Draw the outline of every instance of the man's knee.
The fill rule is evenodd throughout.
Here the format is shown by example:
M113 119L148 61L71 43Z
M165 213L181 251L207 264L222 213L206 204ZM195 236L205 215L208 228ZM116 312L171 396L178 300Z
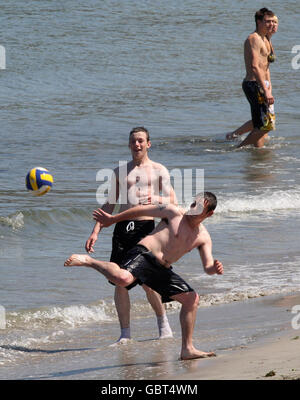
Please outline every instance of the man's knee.
M188 293L190 293L190 303L191 303L193 307L198 307L200 299L199 294L193 291Z
M150 296L153 292L154 293L156 292L148 286L144 284L143 283L142 288L145 290L146 294L150 294Z
M262 138L267 135L269 131L265 130L262 129L257 127L258 128L256 128L251 132L253 132L253 136L254 136L259 139Z
M179 302L185 307L189 309L197 308L199 304L199 296L195 291L191 291L189 292L183 293L178 295L172 296L172 300L173 299Z
M116 285L124 288L130 285L134 282L135 279L131 273L125 270L120 269L119 273L114 282Z

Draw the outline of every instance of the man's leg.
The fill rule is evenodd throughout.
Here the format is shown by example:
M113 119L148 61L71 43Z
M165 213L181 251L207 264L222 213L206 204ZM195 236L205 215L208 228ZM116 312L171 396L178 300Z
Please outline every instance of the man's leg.
M97 260L93 258L88 255L80 254L73 254L65 261L64 266L68 267L73 266L81 266L90 267L96 270L102 274L110 281L116 285L119 286L125 287L129 285L135 281L134 276L129 272L125 270L120 268L116 263L104 261Z
M196 315L199 302L199 297L197 293L193 292L188 292L172 296L172 300L173 299L181 303L182 307L180 313L180 321L182 333L182 338L181 359L185 360L186 359L205 358L215 356L215 353L209 351L209 353L197 350L193 345L193 333L196 319Z
M120 286L116 286L115 290L114 299L117 312L120 325L121 333L120 337L117 342L123 342L127 339L131 339L130 326L130 300L128 290L125 288Z
M156 315L159 333L159 337L160 339L171 338L173 337L172 331L169 324L164 305L162 304L161 297L159 294L147 286L148 285L143 284L142 286L146 293L147 298L153 309Z
M231 132L226 135L226 139L230 140L244 134L253 130L253 125L252 120L250 120L248 121L235 130Z
M96 260L87 255L82 255L74 254L63 264L66 266L84 266L92 268L103 274L108 280L116 285L115 294L116 307L121 327L121 335L118 342L123 340L121 339L130 339L129 319L130 307L130 302L128 292L124 287L131 284L135 279L132 274L127 271L120 268L116 263Z
M263 147L264 145L265 140L268 135L268 132L260 130L261 129L256 128L255 129L251 131L249 135L247 136L243 142L238 145L238 147L242 147L248 145L254 145L254 147Z

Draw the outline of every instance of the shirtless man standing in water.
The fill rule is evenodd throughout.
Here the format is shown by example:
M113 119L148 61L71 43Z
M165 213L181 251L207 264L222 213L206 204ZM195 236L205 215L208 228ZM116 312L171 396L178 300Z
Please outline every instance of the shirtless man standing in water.
M112 214L118 201L120 202L120 212L139 204L172 203L176 202L176 197L170 181L168 170L162 164L152 161L147 154L151 144L149 133L145 127L134 127L129 134L129 147L131 151L132 160L115 169L111 185L111 195L101 208L107 213ZM154 230L155 223L151 216L143 216L122 221L115 226L112 241L112 251L110 261L120 264L126 254L137 242ZM130 301L128 289L117 285L115 289L114 299L121 329L121 333L117 343L124 343L131 338L130 323ZM173 337L166 312L159 295L147 286L143 285L148 300L156 315L160 339ZM94 228L86 243L85 248L88 253L93 253L95 244L103 227L100 221L96 221Z
M274 98L272 94L272 90L269 67L270 47L267 36L272 34L274 29L274 13L266 8L263 8L255 13L256 31L249 35L244 44L244 53L246 72L246 76L243 82L243 90L250 104L253 127L253 129L242 143L237 147L240 147L252 144L256 147L262 147L270 130L274 129L275 119L274 111L271 110L274 103Z
M228 140L232 140L238 138L239 136L244 134L253 130L253 124L252 119L250 119L239 127L233 131L226 134L226 139ZM268 55L269 68L270 70L270 65L272 62L273 64L276 59L276 57L272 43L271 38L277 31L278 29L278 25L279 21L277 16L273 16L274 24L271 34L267 34L266 37L267 37L269 46L268 47L269 57Z
M145 284L161 295L162 303L175 300L181 303L180 319L182 336L181 359L207 358L216 355L212 352L204 352L196 349L193 344L193 334L199 300L199 296L180 276L173 272L171 265L177 261L185 254L195 248L199 251L204 270L208 274L223 274L223 264L212 257L212 242L208 232L202 223L205 219L213 215L217 202L215 195L206 191L203 195L198 195L187 212L172 204L166 205L147 205L137 206L115 215L111 215L100 209L94 211L94 219L100 222L103 227L125 220L145 216L162 219L151 234L140 240L138 244L127 253L120 266L116 263L96 260L87 255L74 254L65 261L65 267L80 266L90 267L101 273L110 281L119 286L126 287L133 284Z

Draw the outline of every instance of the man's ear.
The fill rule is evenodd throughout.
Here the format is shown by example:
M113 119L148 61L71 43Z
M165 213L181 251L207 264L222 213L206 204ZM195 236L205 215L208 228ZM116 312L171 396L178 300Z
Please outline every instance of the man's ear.
M151 147L151 143L150 139L147 143L147 148L149 149Z
M205 208L209 203L210 202L206 199L205 198L203 202L204 206Z

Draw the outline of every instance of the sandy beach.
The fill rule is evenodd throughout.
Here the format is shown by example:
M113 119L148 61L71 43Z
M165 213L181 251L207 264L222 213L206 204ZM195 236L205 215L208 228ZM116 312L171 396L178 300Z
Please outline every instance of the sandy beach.
M291 325L285 331L269 336L247 346L242 346L238 349L230 350L219 352L216 358L204 360L200 365L195 359L195 372L191 368L189 373L170 378L181 380L300 380L300 360L299 356L300 348L300 329L293 329ZM282 298L278 302L278 306L289 308L296 304L300 304L300 295L293 295Z
M1 9L2 32L0 46L1 105L0 110L2 144L0 151L0 381L22 382L71 381L70 387L84 380L100 386L112 381L125 387L128 381L162 384L164 380L176 385L175 379L194 379L199 386L198 394L203 397L202 387L207 385L212 395L220 381L225 386L234 386L229 379L253 379L259 384L300 377L298 357L300 329L291 328L292 307L300 304L300 261L299 238L300 216L300 67L296 46L299 42L299 33L295 26L295 16L300 15L300 2L273 0L269 5L279 18L278 32L271 38L277 60L270 64L270 76L275 98L276 130L271 132L263 148L238 147L244 136L228 141L225 136L250 119L251 109L241 86L245 76L243 42L255 28L255 12L265 5L258 1L132 1L128 0L100 1L69 1L30 0L3 2ZM189 206L195 194L207 190L217 195L218 205L213 216L203 223L211 236L213 256L224 264L224 275L207 275L203 269L198 249L190 251L173 265L174 269L201 297L193 334L194 346L200 350L218 354L214 359L180 361L181 342L180 305L173 302L166 306L173 337L160 341L156 317L144 291L139 285L129 292L131 340L124 345L116 345L121 330L114 300L114 288L103 275L90 268L64 268L64 262L73 253L83 254L94 226L93 211L110 199L110 182L114 170L133 160L128 143L130 130L141 125L150 131L149 158L167 168L179 205ZM35 167L47 168L54 181L51 190L46 195L36 196L25 186L26 175ZM110 261L114 225L102 230L91 256L101 260ZM147 202L157 189L149 180ZM129 200L123 184L118 203ZM137 178L136 194L142 194ZM288 294L297 294L289 304Z

